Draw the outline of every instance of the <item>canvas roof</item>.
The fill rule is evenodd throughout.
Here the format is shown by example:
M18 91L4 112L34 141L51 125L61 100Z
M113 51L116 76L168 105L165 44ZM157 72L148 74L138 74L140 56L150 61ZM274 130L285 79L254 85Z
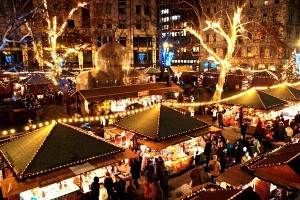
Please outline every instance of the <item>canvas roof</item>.
M157 82L155 83L138 84L134 85L126 85L120 86L104 87L100 88L83 90L79 90L72 94L71 97L78 95L82 96L83 98L89 102L100 101L111 99L120 98L132 98L137 97L143 93L147 94L148 95L154 95L163 94L169 92L182 91L182 90L179 86L172 82L170 87L167 86L166 82Z
M153 67L149 67L143 70L143 72L147 74L154 74L161 73L161 71Z
M199 129L204 128L210 125L198 119L185 115L178 111L166 106L158 105L143 111L136 114L120 120L114 123L114 125L119 127L136 133L140 135L149 138L147 139L160 140L170 138L179 135L194 131Z
M272 72L268 70L260 70L252 72L255 77L261 77L270 78L278 80L277 74L276 76L273 72Z
M33 74L28 77L20 81L20 84L29 85L45 84L47 84L52 83L50 79L46 78L44 75L38 74Z
M124 149L105 141L101 138L88 133L78 128L68 125L60 123L55 124L51 124L41 128L13 141L5 144L0 147L0 152L15 174L20 179L24 179L30 177L64 168L86 162L90 160L124 151Z
M293 87L285 84L280 84L265 90L263 91L273 96L280 98L280 99L291 100L295 101L300 99L300 90Z
M222 103L227 104L242 106L260 109L265 110L274 107L286 104L287 102L283 100L266 93L266 92L259 90L258 91L256 88L252 88L235 96L234 97L222 100Z
M185 72L196 72L189 66L171 66L170 68L174 73Z
M264 154L246 163L242 169L248 173L259 178L263 180L285 188L293 190L294 189L300 191L300 170L299 166L300 160L300 143L290 144L292 143L288 143L276 149L269 153Z

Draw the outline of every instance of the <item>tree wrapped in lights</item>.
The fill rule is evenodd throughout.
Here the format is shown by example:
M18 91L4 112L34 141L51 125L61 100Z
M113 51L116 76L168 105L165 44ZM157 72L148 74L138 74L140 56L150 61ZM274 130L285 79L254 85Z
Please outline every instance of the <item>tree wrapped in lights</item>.
M298 80L299 76L299 68L296 57L297 56L296 49L292 52L292 54L290 58L287 62L283 67L282 75L281 80L287 82L294 82L292 81Z
M216 87L215 93L212 98L212 101L216 101L220 100L222 94L226 76L228 71L231 66L231 59L232 59L238 37L241 37L241 34L245 31L241 19L243 10L249 1L245 1L241 4L237 1L221 1L217 6L218 12L214 15L204 12L206 9L202 6L203 2L200 0L198 2L185 0L180 0L189 6L193 11L196 14L197 24L194 23L185 27L186 30L198 38L202 47L207 51L209 55L213 60L219 64L220 68L220 73ZM215 51L212 44L204 40L204 34L212 32L224 38L224 47L226 43L227 52L223 52L223 57L219 56Z
M46 26L37 27L34 23L26 23L28 29L33 39L32 43L33 45L33 49L35 53L35 57L39 64L43 66L45 65L50 67L54 73L56 77L60 77L61 68L60 66L62 61L66 59L69 55L73 53L77 53L83 49L87 46L83 41L79 40L77 45L73 42L80 39L79 32L73 33L72 37L67 38L74 43L71 45L67 44L71 46L65 46L66 43L58 42L61 38L66 36L68 22L71 20L75 12L80 8L82 8L88 4L84 2L71 1L61 2L63 5L56 4L52 2L48 4L47 0L43 0L42 2L44 9L43 21L40 25L44 23ZM50 58L44 59L43 52L42 47L43 49L42 41L39 41L37 35L38 33L42 33L49 45L47 49L50 53ZM72 9L65 15L65 10L71 7ZM59 9L57 6L60 6L64 9ZM36 31L37 34L35 34L35 29ZM39 29L42 28L43 30Z
M27 31L23 31L22 28L25 24L25 23L30 21L34 19L39 16L38 11L41 5L37 6L36 7L32 5L32 0L18 1L20 0L0 0L0 11L2 14L0 17L0 26L1 30L0 37L0 51L4 49L7 43L16 42L21 43L30 33Z

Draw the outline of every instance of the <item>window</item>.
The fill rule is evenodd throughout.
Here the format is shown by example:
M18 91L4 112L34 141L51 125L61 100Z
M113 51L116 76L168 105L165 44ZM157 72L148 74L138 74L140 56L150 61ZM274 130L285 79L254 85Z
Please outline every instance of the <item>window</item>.
M68 28L75 28L75 24L74 20L68 20Z
M262 47L260 49L260 58L265 58L265 49L266 48Z
M126 21L124 20L119 20L119 27L118 25L119 29L125 29L126 27Z
M264 5L268 5L269 3L269 1L268 0L264 0Z
M288 17L288 20L292 25L293 21L293 14L290 10Z
M276 12L273 16L273 22L278 22L279 20L279 16Z
M199 52L200 51L200 47L194 46L193 47L193 52Z
M136 15L141 15L141 5L136 5Z
M149 5L145 5L144 10L144 14L148 16L150 15L150 6Z
M241 57L241 48L239 48L236 55L237 57Z
M251 41L253 37L252 33L248 32L248 37Z
M262 22L265 23L267 22L267 14L265 12L263 15Z
M126 47L126 37L120 37L119 40L120 44L121 44Z
M206 14L210 14L210 9L209 6L206 10Z
M141 25L141 21L139 19L136 23L136 29L141 29L142 28Z
M252 55L252 51L251 47L247 47L247 57L251 57Z
M213 42L216 42L216 34L214 34L213 37Z
M97 45L99 48L102 44L102 38L100 36L97 40Z
M103 4L101 3L97 3L97 7L96 11L97 9L97 14L102 14L103 8Z
M206 34L206 42L209 42L209 34Z
M118 11L119 15L126 15L126 7L119 7Z
M106 26L107 29L112 29L112 24L111 23L107 23Z
M112 3L106 3L106 14L111 14L112 7Z
M253 8L253 2L254 1L250 0L250 8Z
M279 4L280 2L280 0L275 0L274 3L275 4Z

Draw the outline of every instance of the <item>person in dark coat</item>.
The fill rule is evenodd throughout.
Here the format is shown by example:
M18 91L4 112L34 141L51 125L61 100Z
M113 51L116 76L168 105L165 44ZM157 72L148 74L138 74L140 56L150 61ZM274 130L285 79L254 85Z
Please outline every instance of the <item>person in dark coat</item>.
M168 198L169 194L168 196L168 187L169 189L168 184L169 180L168 171L164 171L163 173L163 177L162 177L160 185L162 189L163 193L163 196L166 198Z
M190 176L191 180L192 178L192 183L191 187L194 187L200 185L204 183L204 174L203 167L198 165L195 165L195 169L192 170Z
M140 173L141 165L138 161L137 159L132 159L132 162L130 164L131 170L130 168L130 173L131 173L134 184L137 190L139 190L139 187L138 180L140 177Z
M113 192L113 186L114 184L109 172L108 173L107 171L106 176L104 180L104 186L106 189L108 193L109 198L112 198Z
M99 193L100 187L99 182L99 178L95 176L94 179L94 180L91 185L90 187L91 191L90 192L90 196L91 200L98 200L99 198Z
M217 113L219 114L217 115L219 128L222 128L223 130L224 126L223 119L223 115L221 111Z
M116 195L116 200L124 200L125 198L125 182L118 176L116 176L116 182L114 184L114 188Z
M245 119L242 123L241 128L241 134L243 138L244 141L245 139L248 127L248 124L246 120Z
M206 161L205 160L206 166L206 172L208 168L208 164L211 158L211 153L212 145L210 139L206 139L206 144L204 149L204 153Z

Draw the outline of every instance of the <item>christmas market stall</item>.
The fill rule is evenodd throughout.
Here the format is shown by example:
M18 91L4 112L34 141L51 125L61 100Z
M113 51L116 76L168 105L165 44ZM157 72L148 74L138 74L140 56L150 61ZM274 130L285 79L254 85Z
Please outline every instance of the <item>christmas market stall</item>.
M252 74L250 80L251 78L251 87L266 86L271 86L275 84L278 79L278 78L272 71L266 70L258 70L256 71L251 71Z
M254 192L252 187L242 188L244 189L237 188L233 188L229 187L225 184L221 185L218 185L210 183L211 184L205 184L201 185L200 184L201 188L197 190L193 190L194 188L191 189L194 191L191 193L185 194L178 198L176 199L179 200L211 200L209 199L218 200L222 200L226 199L235 200L260 200L258 194Z
M129 150L120 147L88 132L83 131L82 129L58 122L53 122L27 134L21 137L4 144L0 148L0 153L7 166L2 169L4 178L1 182L1 189L4 198L28 200L33 199L55 199L66 195L74 199L79 199L87 195L94 177L97 175L102 183L106 173L109 172L114 180L116 174L125 181L130 180L131 174L126 170L119 170L129 168L126 159L135 158L135 154Z
M147 82L156 82L156 79L160 76L161 72L160 70L153 67L147 67L149 68L145 68L143 71L144 73L148 75L148 77L149 81Z
M44 76L46 75L40 74L29 74L28 77L19 81L19 84L23 86L25 91L28 92L29 92L35 95L41 94L46 95L46 93L45 93L53 84L52 80L49 79Z
M120 120L116 121L113 125L125 130L129 131L137 137L137 143L141 145L138 148L134 143L132 147L141 150L143 158L142 165L142 170L146 167L148 162L150 161L155 163L155 158L160 156L165 162L165 164L170 174L177 173L189 167L193 162L194 155L199 155L204 152L205 142L203 137L210 133L208 126L210 126L201 120L183 114L175 109L162 105L158 105Z
M263 127L265 127L268 121L275 119L276 116L279 116L277 112L271 110L280 110L284 109L287 102L283 100L273 96L267 93L262 90L259 90L255 88L252 88L248 90L229 98L222 100L222 104L227 105L232 105L231 109L227 109L223 117L226 118L233 118L241 124L243 120L246 120L249 124L248 132L253 134L257 123L259 117L263 122Z
M273 86L272 86L267 89L263 90L265 92L271 95L284 100L296 103L296 102L300 100L300 88L298 89L290 85L283 83L284 84L280 84Z
M235 89L238 90L242 89L243 82L246 78L247 80L247 74L241 70L240 69L236 69L230 68L230 71L227 73L225 81L225 90L231 90ZM213 68L211 69L206 71L203 75L203 85L206 86L212 86L217 84L219 75L219 69L217 68Z
M174 83L158 82L154 83L137 84L117 86L105 87L93 89L78 90L70 96L76 101L75 106L77 110L81 116L94 115L101 115L101 107L107 102L107 106L111 112L116 112L125 111L127 106L135 103L139 103L145 106L152 105L158 103L167 98L167 94L173 92L181 92L182 90L179 86Z
M258 193L261 197L261 199L271 199L275 196L280 196L284 199L289 199L295 195L299 195L300 189L300 180L299 167L298 165L300 157L299 150L300 152L300 143L286 143L286 144L275 149L271 151L258 156L253 158L245 163L240 165L236 165L223 173L216 179L220 182L225 182L235 188L242 188L250 186L254 188L254 191Z

